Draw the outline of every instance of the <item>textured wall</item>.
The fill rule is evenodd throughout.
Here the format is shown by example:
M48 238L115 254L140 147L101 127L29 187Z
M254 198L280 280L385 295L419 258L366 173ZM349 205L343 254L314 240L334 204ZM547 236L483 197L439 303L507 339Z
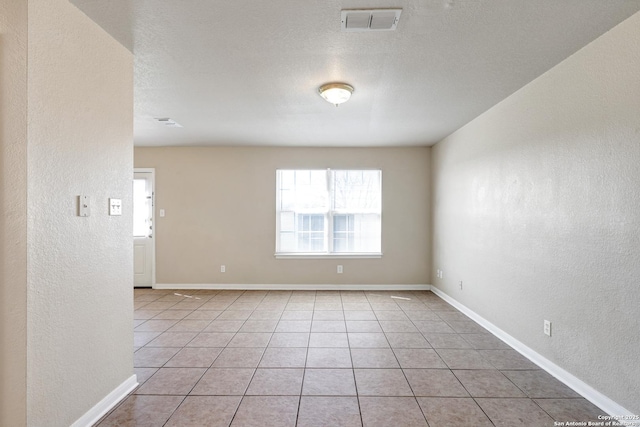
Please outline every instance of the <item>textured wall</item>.
M640 275L640 120L640 14L635 15L435 146L433 152L434 256L433 269L443 269L444 279L433 278L434 284L514 337L633 412L640 413L640 293L637 282ZM553 337L543 335L543 318L553 322Z
M68 426L133 374L132 348L132 246L131 185L133 162L132 136L133 98L132 55L66 0L29 0L28 59L28 109L29 119L28 152L28 247L27 396L28 426ZM91 217L83 218L76 216L78 194L90 195L92 206ZM108 197L123 198L124 216L108 216Z
M26 424L26 312L27 254L26 243L27 217L26 204L27 200L26 183L27 109L26 95L27 85L27 0L0 0L0 215L0 426L20 426Z
M156 218L157 283L308 284L362 283L367 284L427 284L430 275L429 204L429 148L363 149L263 148L256 147L234 148L215 147L209 148L139 148L135 150L135 167L156 167L156 211L161 208L166 210L166 218ZM382 259L275 259L275 169L280 168L381 168L383 172ZM337 264L344 265L344 274L336 274ZM220 273L220 264L225 264L228 272Z

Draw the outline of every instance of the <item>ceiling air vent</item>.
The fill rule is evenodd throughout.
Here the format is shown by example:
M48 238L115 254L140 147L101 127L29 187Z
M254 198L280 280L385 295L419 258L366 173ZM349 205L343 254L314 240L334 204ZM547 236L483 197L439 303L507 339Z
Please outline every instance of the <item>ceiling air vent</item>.
M342 31L349 32L378 31L391 31L396 29L402 9L373 9L369 10L359 9L354 9L350 10L341 10L341 23Z
M181 128L183 126L169 118L154 118L154 121L167 127Z

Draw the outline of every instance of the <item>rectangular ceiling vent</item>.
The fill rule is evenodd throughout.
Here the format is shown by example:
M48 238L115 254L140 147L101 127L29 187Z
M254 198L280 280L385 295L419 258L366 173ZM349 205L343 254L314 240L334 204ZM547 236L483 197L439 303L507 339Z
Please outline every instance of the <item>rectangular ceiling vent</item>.
M154 118L154 122L155 121L160 124L169 127L180 128L183 126L169 118Z
M402 9L351 9L351 10L341 10L341 26L343 32L385 31L391 31L396 29Z

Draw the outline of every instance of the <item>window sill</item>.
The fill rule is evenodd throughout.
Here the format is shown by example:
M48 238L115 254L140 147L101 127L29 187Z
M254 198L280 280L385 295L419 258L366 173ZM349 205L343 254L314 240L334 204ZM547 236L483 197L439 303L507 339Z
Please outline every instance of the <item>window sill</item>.
M275 256L276 259L377 259L382 258L383 253L357 253L339 254L335 253L329 254L307 253L276 253Z

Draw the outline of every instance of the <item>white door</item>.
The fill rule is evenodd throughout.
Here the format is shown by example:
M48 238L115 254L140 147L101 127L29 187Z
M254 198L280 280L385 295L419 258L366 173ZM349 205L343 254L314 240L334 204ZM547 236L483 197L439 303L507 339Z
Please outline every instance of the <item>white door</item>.
M134 247L134 286L139 287L153 287L154 267L153 215L154 175L153 170L145 169L134 169L133 196L133 225Z

